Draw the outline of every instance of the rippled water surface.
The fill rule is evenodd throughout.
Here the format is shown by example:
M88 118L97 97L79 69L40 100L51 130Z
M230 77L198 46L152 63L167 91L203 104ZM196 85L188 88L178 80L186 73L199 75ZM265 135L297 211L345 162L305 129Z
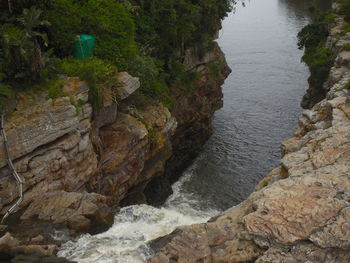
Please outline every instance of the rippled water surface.
M87 234L74 241L67 242L58 254L84 263L96 262L107 263L143 263L151 253L147 245L147 241L169 233L178 226L205 221L219 212L242 201L252 190L259 180L279 164L279 146L282 141L292 135L297 126L297 118L301 111L299 104L303 95L307 88L308 69L300 61L303 52L296 47L296 34L309 20L306 11L312 0L252 0L245 2L245 8L239 2L235 13L231 13L223 23L223 29L220 33L219 43L226 55L226 59L233 71L224 85L224 107L215 114L214 123L214 134L192 166L185 173L181 180L173 186L174 193L161 209L145 205L125 207L116 217L114 225L106 232L93 236ZM328 1L319 0L319 5Z
M297 119L301 111L300 104L301 99L308 86L307 80L309 72L306 66L300 62L303 51L297 49L297 34L300 29L309 22L307 10L312 1L302 0L253 0L245 2L245 7L238 3L235 13L230 14L223 22L223 29L220 34L219 44L226 55L227 61L233 72L226 81L224 87L224 107L215 114L214 123L214 134L203 150L202 154L197 161L197 168L191 181L184 186L189 191L195 192L208 200L208 206L213 206L221 209L225 209L240 202L249 195L254 187L269 171L278 166L280 154L279 147L282 141L292 136L297 126ZM319 7L327 8L329 1L319 1Z

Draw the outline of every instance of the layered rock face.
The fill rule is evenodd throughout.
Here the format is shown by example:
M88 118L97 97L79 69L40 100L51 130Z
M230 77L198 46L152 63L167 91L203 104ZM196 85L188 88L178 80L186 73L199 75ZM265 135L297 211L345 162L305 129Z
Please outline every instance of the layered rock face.
M181 173L198 154L202 146L209 138L212 134L212 119L214 112L223 106L223 95L221 86L226 78L232 71L228 66L223 53L215 41L212 51L207 53L204 57L200 58L196 55L195 51L191 49L187 50L184 63L186 70L199 72L201 77L194 85L193 91L185 91L181 86L176 86L172 88L172 95L175 100L176 104L172 112L178 123L177 129L171 139L173 147L173 154L166 165L166 170L164 176L155 179L147 186L146 191L147 198L150 203L154 205L159 205L172 193L171 186L179 177ZM212 68L216 69L216 72L212 72Z
M112 223L114 214L120 205L143 203L147 201L143 193L148 183L154 179L180 166L193 157L200 147L211 135L211 119L214 111L222 106L222 94L220 86L230 71L219 47L215 46L213 50L200 59L190 50L186 57L185 66L187 70L201 72L201 78L196 82L193 90L187 91L180 87L174 87L173 94L176 103L172 113L160 103L151 103L140 109L135 107L133 98L140 85L139 80L124 72L115 74L110 85L102 89L103 105L99 110L93 110L88 101L88 84L76 78L65 78L64 96L52 99L44 92L20 93L15 110L6 116L5 125L11 157L19 175L24 181L24 198L18 209L6 220L7 228L15 242L7 242L8 236L4 235L0 238L0 259L2 250L12 254L37 252L45 257L55 252L57 247L51 236L57 228L68 229L75 233L90 231L100 231ZM6 164L4 149L0 146L0 210L2 216L18 197L17 185ZM210 74L209 64L215 64L218 70L217 75ZM173 165L166 162L172 157L176 160ZM28 249L28 244L35 246Z
M350 56L348 50L339 53L326 85L327 97L312 108L304 112L300 118L299 127L294 137L283 142L281 148L282 154L281 165L270 173L256 188L256 189L245 201L206 223L190 226L181 227L171 234L152 242L155 255L149 261L150 263L187 262L256 262L260 263L283 262L289 263L306 262L314 263L329 262L345 263L350 261L350 92L347 84L350 80ZM343 37L336 27L329 39L329 44L338 39L337 43L349 43L349 33ZM342 49L338 44L334 48Z
M67 79L64 90L69 96L49 100L46 94L22 94L15 111L7 117L5 127L14 164L19 174L24 180L24 199L19 208L22 212L9 220L9 230L16 232L18 224L25 224L30 222L49 221L55 226L68 227L78 232L87 230L94 224L109 224L113 219L114 209L130 188L155 176L162 171L166 161L171 155L170 137L176 128L176 122L167 109L160 104L149 105L144 111L135 116L131 113L117 112L117 103L114 99L122 101L140 87L139 81L126 73L117 73L118 85L114 87L106 87L104 92L115 96L104 95L103 108L96 112L93 119L93 111L88 101L88 87L86 83L74 78ZM0 208L2 215L18 197L17 184L7 169L3 149L1 146ZM157 156L157 169L143 169ZM152 129L153 135L148 134ZM12 227L11 221L15 221Z
M187 166L188 162L196 155L203 144L209 138L212 133L212 127L211 120L215 111L223 106L223 95L221 87L224 81L231 71L226 62L225 57L216 42L213 50L200 59L195 55L193 50L188 50L184 63L186 70L189 70L201 73L201 79L196 82L194 88L195 92L189 93L183 92L180 86L173 89L173 96L177 102L175 108L172 113L178 122L178 127L172 139L174 147L174 154L172 158L168 163L170 170L174 171L174 167L179 168ZM210 72L210 67L216 67L218 71L216 75Z
M312 73L308 80L309 86L305 94L302 99L301 103L301 107L305 109L309 109L313 107L317 103L325 98L329 89L332 84L327 81L320 87L316 85L314 77L313 78ZM344 35L340 35L344 29L344 21L342 17L337 17L335 20L335 24L329 25L328 28L329 38L328 36L326 47L338 53L342 48L348 41L349 36L344 37ZM339 12L340 8L337 3L333 3L332 7L334 11Z

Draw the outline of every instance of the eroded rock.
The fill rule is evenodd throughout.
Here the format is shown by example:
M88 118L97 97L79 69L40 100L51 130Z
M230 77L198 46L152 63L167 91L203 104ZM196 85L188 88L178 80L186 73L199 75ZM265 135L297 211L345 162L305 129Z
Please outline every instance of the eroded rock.
M153 263L168 262L233 262L285 263L309 262L313 263L350 262L350 230L349 226L350 218L350 116L349 93L344 88L349 79L349 70L350 53L344 51L338 57L326 84L329 91L325 99L303 113L299 120L299 128L294 136L281 144L282 157L280 166L263 179L246 201L203 224L182 227L167 236L151 242L155 255L148 261ZM341 30L337 27L331 31L331 38L338 38Z

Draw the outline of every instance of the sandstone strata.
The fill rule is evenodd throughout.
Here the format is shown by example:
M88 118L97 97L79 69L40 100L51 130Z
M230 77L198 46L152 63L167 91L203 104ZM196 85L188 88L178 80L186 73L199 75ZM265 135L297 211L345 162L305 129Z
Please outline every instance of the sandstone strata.
M164 176L157 178L148 185L146 192L149 201L155 205L160 205L171 193L171 189L170 185L178 179L182 172L199 152L203 144L208 140L212 133L212 125L211 121L215 111L223 106L223 95L221 87L224 81L231 71L227 64L223 53L215 41L213 49L201 58L198 58L195 51L191 49L187 50L184 63L186 69L200 73L201 78L194 83L193 90L189 91L180 86L176 86L172 87L172 96L176 103L172 110L172 114L178 122L178 126L171 140L173 147L173 153L169 161L167 162ZM210 69L214 67L218 71L213 73Z
M94 113L88 101L88 85L76 78L68 78L63 89L68 96L51 99L45 93L21 93L15 111L7 116L5 129L9 141L10 151L17 171L24 180L24 199L19 208L22 212L10 220L9 230L17 232L16 225L28 222L52 222L54 226L67 227L75 231L86 231L94 224L110 224L113 219L114 208L133 186L149 180L163 171L165 162L171 156L171 147L169 139L176 127L176 122L167 109L160 104L153 104L135 116L131 112L127 113L118 112L117 104L135 92L140 86L139 80L125 73L117 73L115 84L103 89L103 107ZM8 171L3 148L0 147L0 208L2 215L18 196L16 183ZM144 167L157 155L158 168L145 172ZM158 157L157 153L164 151L164 155ZM149 134L152 129L152 139Z
M339 53L326 85L327 97L312 108L304 112L300 118L299 127L294 137L283 142L281 148L282 154L281 165L270 173L257 187L255 191L242 203L206 223L190 226L181 227L171 234L152 242L155 254L149 261L150 263L187 262L256 262L260 263L283 262L289 263L306 262L314 263L329 262L345 263L350 261L350 100L350 92L346 84L350 82L350 52L344 51ZM336 26L330 35L329 44L337 38L342 44L350 43L349 33L342 37Z
M193 157L201 145L211 135L211 118L215 110L222 106L222 94L220 86L229 72L224 56L217 45L211 53L198 60L192 52L185 63L188 70L201 72L201 79L196 82L193 90L185 90L181 87L174 87L174 99L176 103L172 113L160 103L149 103L141 108L137 108L135 101L140 84L139 80L124 72L116 74L102 90L102 108L94 111L88 101L88 84L76 78L67 78L63 89L65 96L52 99L44 92L32 92L22 93L18 96L15 108L5 119L10 151L16 169L24 181L24 199L19 208L6 221L7 229L19 243L8 248L0 247L0 259L2 251L12 251L10 256L23 253L30 254L43 249L48 245L59 245L60 241L53 240L55 231L69 229L71 234L88 231L95 232L102 230L113 222L113 217L119 206L147 202L147 198L143 194L149 182L179 166ZM0 146L0 213L2 216L18 197L17 186L6 165L4 151ZM210 75L208 64L217 62L219 71L217 76ZM36 261L36 256L29 255L25 260ZM166 163L176 152L175 162ZM48 257L46 253L41 253L40 257Z
M20 245L20 241L13 237L10 233L7 233L0 238L0 261L3 262L19 263L23 262L28 263L34 262L33 263L41 262L46 263L67 263L71 261L61 258L57 258L53 255L58 249L56 245L40 245L36 244L43 236L38 236L32 239L32 244L27 246Z

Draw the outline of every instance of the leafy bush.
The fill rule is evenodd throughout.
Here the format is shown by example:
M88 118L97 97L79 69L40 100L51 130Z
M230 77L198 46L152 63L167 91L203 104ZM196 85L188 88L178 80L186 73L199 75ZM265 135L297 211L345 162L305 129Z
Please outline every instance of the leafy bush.
M52 79L45 82L44 85L40 86L42 87L46 90L48 90L48 94L49 98L54 99L65 96L68 96L68 94L63 91L63 87L65 83L65 80L56 78L58 79Z
M342 46L342 50L350 51L350 43L347 43Z
M166 82L167 74L164 73L163 68L163 61L153 58L145 53L139 52L134 58L130 60L127 70L130 74L140 78L141 86L141 91L146 95L152 98L159 99L161 100L164 97L169 96L170 91Z
M175 61L172 65L171 70L171 81L175 84L181 87L185 88L185 90L189 91L193 91L194 89L194 82L201 78L201 74L200 72L190 71L186 71L183 64L179 61Z
M86 28L88 32L96 36L96 40L98 44L95 51L96 56L116 63L119 69L125 69L129 60L136 54L136 43L134 42L135 26L131 15L123 5L114 0L91 0L87 2L85 9L86 15L84 18L86 22Z
M298 34L298 47L301 49L305 47L306 49L313 48L323 45L328 35L327 26L328 25L322 22L315 22L315 23L305 26Z
M1 63L7 78L26 79L37 79L40 77L41 71L45 68L47 60L41 49L40 42L47 45L47 35L37 30L41 27L49 25L47 21L41 19L42 11L33 7L29 9L23 9L22 14L15 19L6 19L4 24L0 28L0 42L2 59L2 63Z
M94 109L98 109L102 105L101 87L108 84L109 79L113 74L117 72L117 68L112 64L103 60L102 60L95 57L81 60L71 58L67 58L62 60L59 70L63 73L69 76L74 76L78 77L83 80L87 81L89 85L89 100L92 105Z
M108 60L114 63L120 68L126 68L129 59L135 55L136 49L136 44L134 40L135 28L132 16L122 4L114 0L91 0L87 1L71 0L53 0L48 3L45 0L41 5L46 11L46 18L51 22L52 26L49 30L49 34L51 42L56 51L56 54L61 57L72 55L74 48L74 43L76 36L83 33L96 36L97 45L95 51L97 57Z
M204 45L215 37L216 32L220 29L220 21L231 9L233 1L229 0L199 0L195 1L187 0L168 0L164 1L156 0L151 0L147 1L141 0L133 0L137 7L135 13L135 19L137 27L137 41L142 44L153 47L152 54L157 57L171 63L170 60L175 59L184 55L184 50L190 47Z
M208 67L209 73L209 77L212 78L216 78L220 77L221 73L220 65L216 63L211 63L207 65Z
M306 52L302 59L309 67L311 74L311 84L318 88L321 88L323 84L327 79L331 68L334 62L335 57L333 53L330 49L318 47L318 48L313 49Z
M323 84L327 79L331 68L334 62L335 56L331 49L325 48L325 42L328 36L327 24L329 15L325 14L321 14L313 23L304 27L298 34L298 45L300 49L305 48L304 56L302 57L302 61L306 63L309 67L311 74L309 81L311 85L317 89L321 89Z
M338 0L338 2L340 5L340 14L344 15L344 18L346 22L350 22L350 0Z
M193 83L201 76L196 72L186 72L180 65L178 69L173 63L182 63L186 49L195 47L199 56L204 55L211 46L210 44L220 27L220 21L232 8L233 0L127 0L120 1L114 0L15 0L13 7L13 13L9 14L7 4L0 6L1 37L0 58L0 67L6 69L6 75L3 82L12 81L16 77L27 85L27 77L33 77L37 88L48 88L52 97L59 96L60 91L53 83L57 78L57 72L54 67L55 58L47 59L51 53L61 59L57 68L60 72L72 76L78 76L88 81L91 87L90 98L95 108L101 103L100 88L106 81L111 72L117 69L126 71L140 78L142 96L159 100L169 107L174 104L170 94L170 84L182 85L187 90L193 89ZM79 61L67 57L73 55L76 36L80 34L89 34L96 37L96 43L95 54L97 58ZM32 20L23 20L23 10L36 10L30 18L36 18ZM26 57L22 57L18 50L25 50ZM38 69L36 74L31 73L33 68ZM23 27L24 23L33 26ZM50 27L46 21L50 22Z

